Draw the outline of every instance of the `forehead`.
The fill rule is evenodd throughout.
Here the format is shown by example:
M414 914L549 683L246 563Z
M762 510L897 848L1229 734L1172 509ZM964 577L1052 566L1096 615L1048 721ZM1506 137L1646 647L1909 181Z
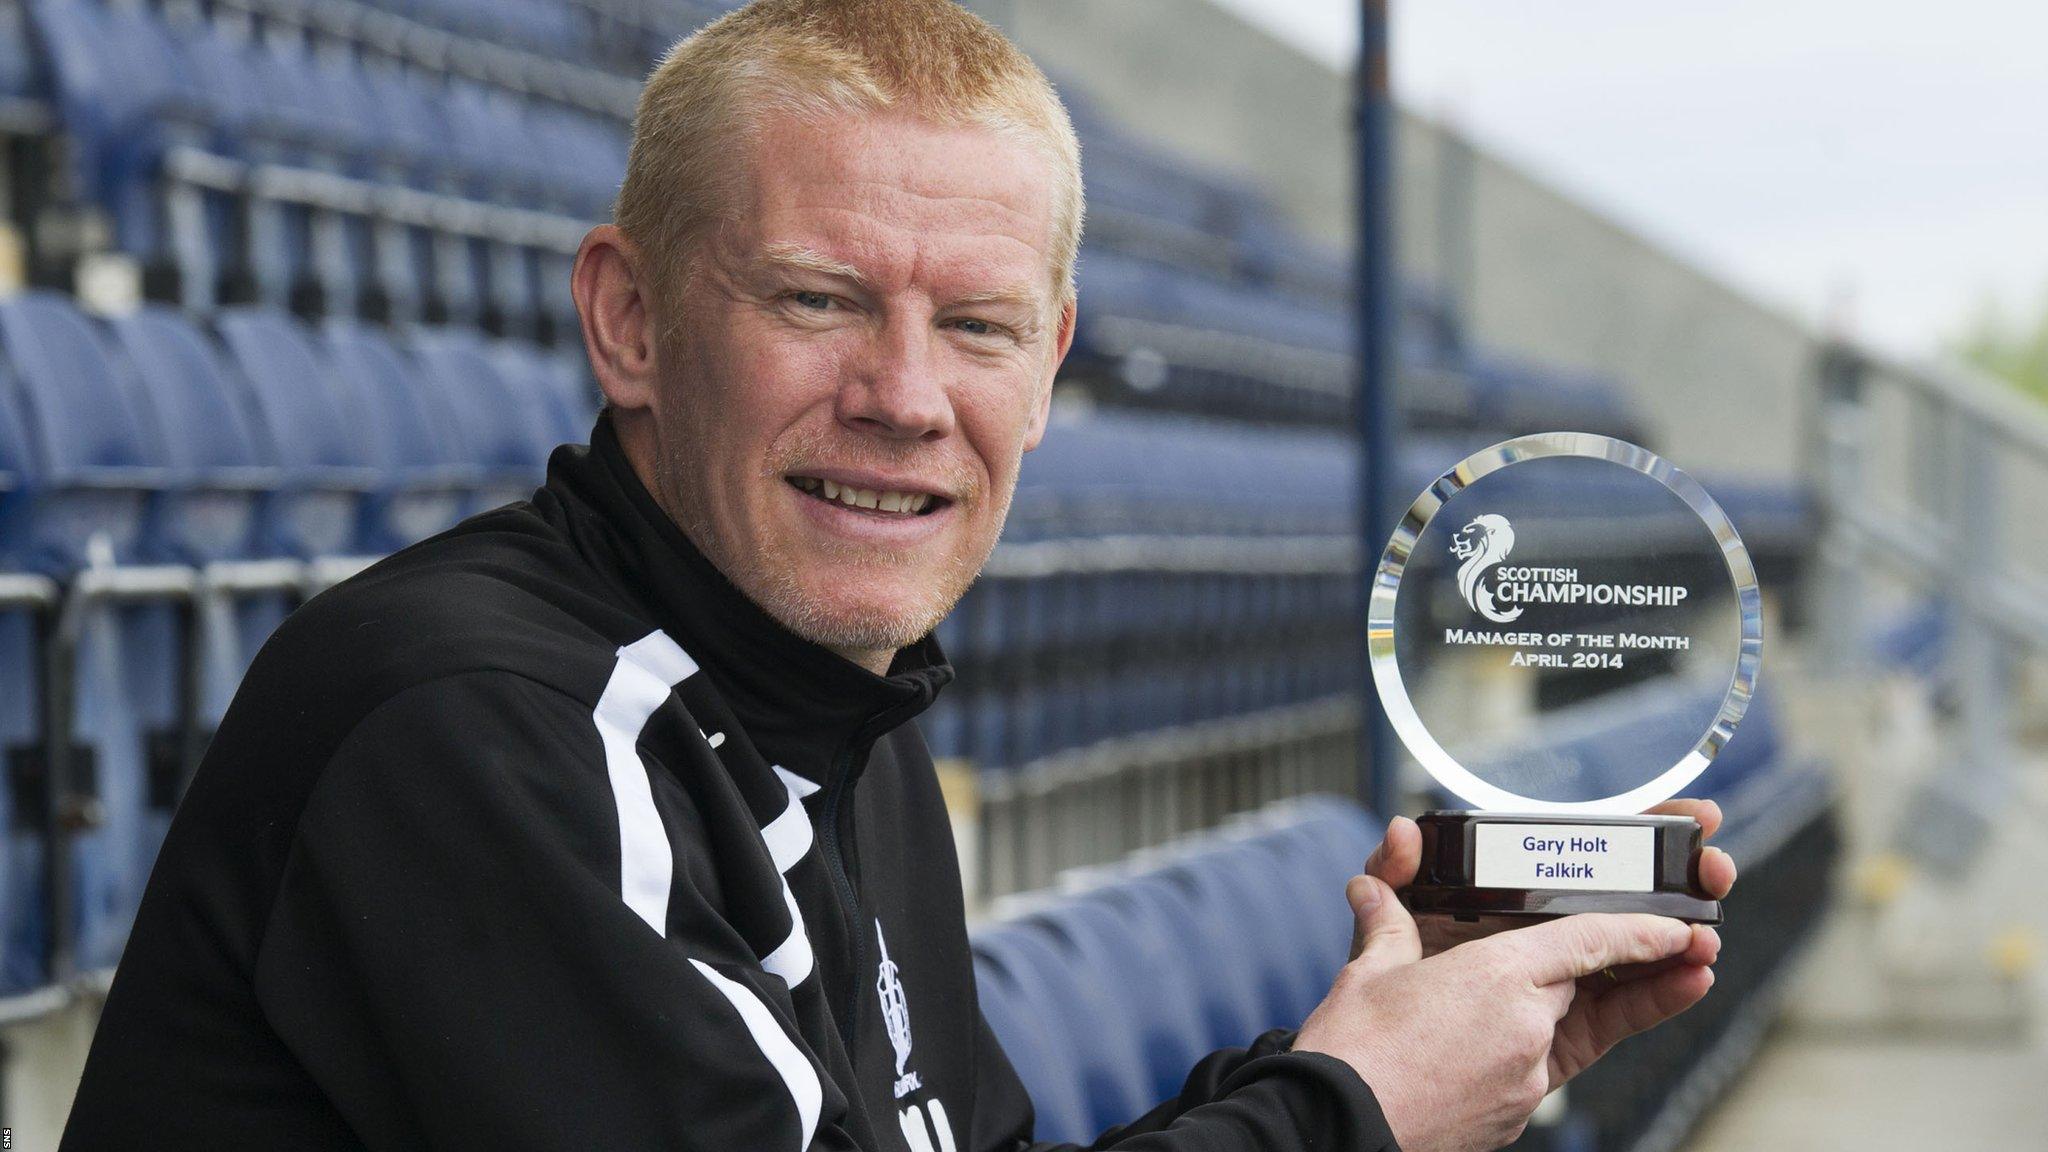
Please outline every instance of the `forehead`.
M806 121L791 117L774 118L764 125L745 180L746 200L736 235L757 252L779 245L799 245L852 265L878 287L976 290L995 280L1050 279L1052 267L1052 174L1043 153L1021 141L986 128L937 124L903 113L885 111Z

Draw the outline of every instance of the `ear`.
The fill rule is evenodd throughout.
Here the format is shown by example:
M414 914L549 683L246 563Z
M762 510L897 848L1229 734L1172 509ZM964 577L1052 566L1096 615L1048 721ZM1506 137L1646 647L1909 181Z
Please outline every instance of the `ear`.
M607 402L621 412L651 408L658 376L655 303L640 250L616 225L606 224L591 228L580 245L572 273L572 292L578 312L587 355Z
M1054 381L1060 368L1071 349L1075 333L1077 302L1070 301L1063 305L1058 321L1053 354L1045 370L1036 399L1036 404L1022 450L1029 452L1041 442L1049 419L1050 398Z

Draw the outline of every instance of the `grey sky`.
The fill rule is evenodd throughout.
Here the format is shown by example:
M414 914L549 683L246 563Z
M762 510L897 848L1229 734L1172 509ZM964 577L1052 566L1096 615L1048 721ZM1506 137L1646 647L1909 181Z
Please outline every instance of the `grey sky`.
M1935 6L1898 0L1722 0L1711 5L1598 0L1521 4L1482 0L1395 0L1395 88L1408 107L1458 123L1489 148L1742 287L1813 322L1844 309L1852 333L1899 352L1929 353L1987 298L2001 299L2010 313L2048 305L2048 6L1966 0ZM1348 0L1218 0L1338 66L1348 65L1356 45L1356 5Z

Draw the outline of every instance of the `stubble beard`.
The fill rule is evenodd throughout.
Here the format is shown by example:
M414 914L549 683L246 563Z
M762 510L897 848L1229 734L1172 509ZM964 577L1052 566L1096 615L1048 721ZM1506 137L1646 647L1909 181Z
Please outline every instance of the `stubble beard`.
M926 578L915 582L916 596L845 613L820 600L809 588L796 551L775 541L758 541L730 550L713 529L703 501L692 499L682 465L688 446L679 444L674 451L657 449L654 469L661 503L680 528L732 584L772 618L798 637L830 649L892 652L920 640L948 616L978 576L999 537L1014 495L1014 482L998 491L983 490L972 476L959 477L949 488L970 493L957 501L952 515L968 517L982 500L995 500L994 530L985 543L944 558ZM821 558L832 569L831 579L864 586L868 574L891 574L906 563L899 554L837 541L826 541L810 550L813 559ZM780 485L786 472L816 457L822 436L803 436L773 454L757 479ZM835 458L844 463L845 451Z

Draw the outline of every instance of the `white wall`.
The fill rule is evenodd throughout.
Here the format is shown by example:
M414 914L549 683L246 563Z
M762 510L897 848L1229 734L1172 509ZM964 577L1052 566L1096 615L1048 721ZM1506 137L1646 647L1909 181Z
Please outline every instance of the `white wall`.
M1500 159L1480 154L1471 162L1468 321L1476 339L1557 365L1609 373L1628 385L1657 445L1684 466L1703 473L1789 474L1798 470L1802 396L1814 352L1813 337L1792 319L1735 291ZM1050 71L1075 78L1103 110L1177 149L1260 180L1303 228L1337 244L1350 237L1352 215L1349 80L1205 0L1000 0L988 9ZM1405 274L1436 285L1447 248L1438 210L1447 153L1447 134L1421 116L1403 114L1397 134L1399 248Z

